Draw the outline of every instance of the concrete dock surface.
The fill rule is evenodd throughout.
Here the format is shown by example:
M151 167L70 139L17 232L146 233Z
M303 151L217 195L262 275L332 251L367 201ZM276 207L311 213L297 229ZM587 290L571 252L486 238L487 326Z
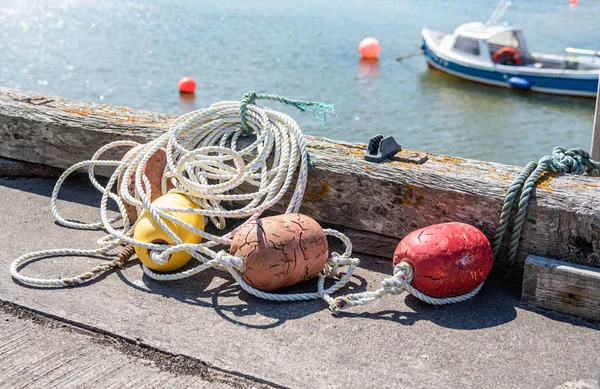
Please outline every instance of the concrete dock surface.
M0 222L4 244L0 248L0 320L0 387L187 387L398 388L600 388L600 324L520 304L520 283L492 278L475 298L464 303L439 307L427 305L408 295L388 296L368 306L353 308L333 317L323 301L280 303L261 300L242 291L228 275L215 269L177 282L160 282L144 277L137 259L91 283L75 288L32 288L15 283L7 270L12 260L29 251L58 248L94 248L103 231L71 230L55 224L48 204L54 180L16 178L0 180ZM65 217L83 221L99 220L99 194L83 179L68 180L59 205ZM24 274L50 278L77 274L99 263L100 259L78 257L41 259L24 268ZM363 260L351 283L341 293L374 290L391 271L391 260L357 255ZM316 289L316 281L310 281L289 291Z

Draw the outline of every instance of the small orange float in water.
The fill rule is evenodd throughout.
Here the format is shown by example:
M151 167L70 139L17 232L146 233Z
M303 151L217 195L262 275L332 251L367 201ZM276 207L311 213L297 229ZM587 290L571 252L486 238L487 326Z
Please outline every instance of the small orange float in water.
M380 53L380 44L377 39L369 37L364 39L360 42L358 50L362 58L369 59L377 59Z
M180 93L194 93L196 85L194 80L190 77L184 77L180 79L179 84L179 89Z

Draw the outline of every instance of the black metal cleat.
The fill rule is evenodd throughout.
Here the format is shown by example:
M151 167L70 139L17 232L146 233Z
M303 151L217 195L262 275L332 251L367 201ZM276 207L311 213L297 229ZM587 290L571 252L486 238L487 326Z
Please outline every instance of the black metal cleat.
M368 161L378 163L383 161L392 157L397 153L402 150L401 145L396 142L392 136L383 137L383 135L376 135L370 139L364 158Z

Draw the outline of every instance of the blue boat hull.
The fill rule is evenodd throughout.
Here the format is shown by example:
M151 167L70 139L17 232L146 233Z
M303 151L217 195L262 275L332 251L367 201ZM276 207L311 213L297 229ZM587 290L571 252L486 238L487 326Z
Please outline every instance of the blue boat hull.
M491 70L486 70L462 65L451 60L442 58L429 48L424 40L422 47L428 62L432 67L458 77L473 81L503 87L511 87L517 89L530 89L534 91L558 94L585 96L595 97L598 89L598 77L583 79L564 77L549 77L533 75L525 75L519 72L502 72Z

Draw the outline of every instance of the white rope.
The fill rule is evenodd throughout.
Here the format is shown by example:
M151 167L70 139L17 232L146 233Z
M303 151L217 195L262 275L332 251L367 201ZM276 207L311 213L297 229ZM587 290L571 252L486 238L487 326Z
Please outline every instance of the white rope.
M103 229L109 234L98 241L100 248L88 250L70 249L46 250L30 253L17 258L10 266L11 276L23 284L38 286L72 286L87 282L116 266L105 263L82 275L66 278L44 279L25 276L20 273L21 268L30 261L49 256L71 256L108 255L109 251L124 245L134 245L150 250L152 260L158 264L165 264L173 253L185 251L201 263L182 272L164 274L155 272L143 265L144 272L153 279L162 281L186 278L210 268L218 268L229 272L245 291L262 298L279 301L304 300L322 298L330 303L334 300L329 296L347 283L359 263L358 259L350 258L352 247L348 238L335 230L325 230L326 234L341 239L346 246L344 254L333 253L318 278L318 291L313 293L287 294L264 293L249 286L241 277L244 262L224 251L215 251L215 246L230 245L237 228L218 236L208 233L178 219L168 212L200 214L207 218L220 230L226 230L226 219L239 219L256 220L263 212L279 202L293 184L293 193L285 213L299 212L308 177L308 154L303 134L296 122L286 114L248 104L245 112L247 125L256 138L250 145L239 150L238 141L243 134L240 119L240 102L219 102L207 108L186 114L176 119L165 134L144 145L129 141L113 142L99 149L90 160L77 163L65 171L57 181L51 199L52 214L59 224L76 229ZM73 172L86 167L93 186L102 193L100 208L100 222L88 223L69 221L60 216L58 209L58 193L66 178ZM150 158L162 147L166 148L167 166L162 177L161 193L165 195L168 181L179 192L191 199L199 208L174 208L158 207L151 204L152 188L144 170ZM138 210L147 209L154 219L176 244L172 245L147 243L132 238L135 225L130 225L124 203L134 205ZM200 244L186 244L164 223L163 218L185 228L202 237ZM116 148L140 146L123 161L100 160L105 152ZM116 168L105 187L94 178L95 166L112 166ZM340 266L349 266L347 273L328 289L324 288L325 278L336 276ZM108 218L108 200L116 202L120 213L120 217ZM120 197L111 191L121 175ZM130 178L134 176L134 190L130 192ZM236 188L241 188L234 194L230 193ZM297 182L292 182L297 171Z
M463 295L443 298L436 298L426 295L419 291L411 285L413 278L413 267L407 262L401 262L395 266L393 276L382 281L380 289L372 292L364 292L337 297L331 300L329 307L334 314L338 314L342 310L357 305L366 305L388 294L400 294L405 290L420 300L433 305L442 305L466 301L476 295L482 287L483 283L478 286L473 290Z

